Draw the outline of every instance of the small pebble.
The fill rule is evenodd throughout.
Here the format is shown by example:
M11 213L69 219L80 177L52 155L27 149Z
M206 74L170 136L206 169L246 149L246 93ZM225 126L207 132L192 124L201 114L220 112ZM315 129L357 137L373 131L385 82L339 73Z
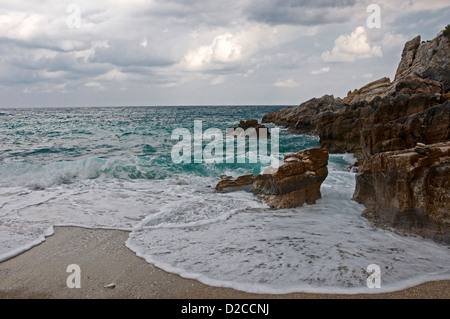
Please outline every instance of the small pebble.
M112 284L109 284L103 287L106 288L114 289L116 285L115 283L110 283Z

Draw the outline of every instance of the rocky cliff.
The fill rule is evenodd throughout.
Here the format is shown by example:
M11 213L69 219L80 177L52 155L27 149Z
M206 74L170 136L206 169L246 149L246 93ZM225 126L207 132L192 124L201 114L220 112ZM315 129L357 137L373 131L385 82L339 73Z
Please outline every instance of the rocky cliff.
M332 153L352 152L359 160L360 171L357 176L356 190L354 198L366 206L364 216L378 225L388 227L396 227L439 240L448 241L450 230L448 215L450 210L449 191L448 162L449 158L447 146L438 143L450 141L450 39L444 32L431 41L421 42L420 35L405 44L394 80L383 78L350 92L342 99L327 95L309 100L296 107L292 107L264 115L262 122L270 122L286 127L292 132L320 136L320 146L327 149ZM412 151L417 143L436 144L429 156Z
M262 123L274 123L278 125L287 127L291 132L320 136L320 145L332 152L351 152L361 159L374 154L379 150L375 148L371 149L371 141L365 141L366 135L360 134L377 125L386 125L391 122L426 110L450 99L450 39L442 34L431 41L421 43L419 36L406 43L402 55L401 61L398 67L394 81L387 78L380 79L351 92L343 99L328 95L318 98L314 98L297 106L266 114L262 119ZM398 139L396 143L389 143L393 148L381 147L380 151L399 149L414 146L411 142L400 143ZM425 130L435 130L435 126L427 126ZM432 144L444 140L440 139L428 141ZM426 136L434 135L427 132L421 132ZM395 136L396 132L391 132L390 136Z
M399 151L379 153L368 160L360 167L360 172L357 176L357 180L354 199L366 206L363 216L376 225L382 227L393 227L397 229L421 235L450 244L450 141L431 145L424 156L411 149Z

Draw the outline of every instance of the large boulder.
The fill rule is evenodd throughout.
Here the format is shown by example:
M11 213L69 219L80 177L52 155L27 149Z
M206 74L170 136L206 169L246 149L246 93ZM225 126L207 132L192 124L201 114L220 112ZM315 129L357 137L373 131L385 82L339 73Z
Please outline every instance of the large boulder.
M234 179L230 177L224 177L216 186L216 191L221 192L227 192L239 190L251 191L259 198L264 200L271 208L277 209L299 207L305 203L314 204L321 196L320 188L322 183L326 178L328 174L327 166L329 157L327 149L317 148L313 148L293 154L286 155L283 161L278 168L270 167L263 173L256 176L252 175L245 175Z
M392 228L424 236L442 242L450 243L450 141L431 145L422 152L416 152L414 148L400 151L378 153L365 161L356 177L356 187L353 199L360 203L364 204L366 208L362 215L377 226L385 228Z
M287 155L284 159L283 163L274 174L261 174L257 176L253 184L252 192L256 194L260 198L266 201L271 208L277 209L299 207L305 203L310 204L314 204L316 200L321 198L320 188L322 183L326 178L328 174L327 166L329 155L327 149L318 148L314 148L294 154Z

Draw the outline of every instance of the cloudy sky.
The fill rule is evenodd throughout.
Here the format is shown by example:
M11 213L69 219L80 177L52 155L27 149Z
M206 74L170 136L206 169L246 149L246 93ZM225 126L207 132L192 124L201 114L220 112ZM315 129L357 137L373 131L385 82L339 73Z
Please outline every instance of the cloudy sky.
M76 0L0 0L0 107L57 106L195 105L221 105L264 104L296 105L310 98L330 94L342 97L349 91L384 76L393 78L405 42L420 34L423 40L430 40L449 23L450 5L449 0L369 0L238 0L223 1L213 0L105 0L98 1ZM375 21L367 9L372 2L380 7L380 28L370 28L366 20Z

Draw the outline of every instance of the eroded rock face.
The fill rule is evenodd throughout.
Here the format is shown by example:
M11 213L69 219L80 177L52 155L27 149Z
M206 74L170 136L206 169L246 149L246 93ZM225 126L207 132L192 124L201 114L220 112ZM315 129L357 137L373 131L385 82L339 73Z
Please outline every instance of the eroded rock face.
M413 39L405 43L403 51L402 50L401 60L397 69L396 73L395 78L399 78L407 72L408 72L411 67L412 66L415 59L416 53L420 45L421 39L420 35L418 36L417 36Z
M415 76L420 78L433 80L442 83L445 92L449 94L450 88L450 39L442 34L429 41L420 43L420 36L417 37L406 43L402 54L402 58L396 73L394 82L400 81L403 78L409 76Z
M336 98L332 95L325 95L320 98L314 98L301 104L299 107L289 107L276 112L267 113L262 119L262 123L274 123L281 126L286 126L289 130L293 132L314 135L318 135L317 124L317 116L326 113L330 113L339 112L345 105L340 98Z
M270 207L275 209L290 208L302 206L305 202L309 204L314 204L316 200L321 198L320 187L322 183L326 178L328 174L327 168L329 155L327 149L318 148L314 148L297 153L285 156L283 164L278 168L277 172L270 174L261 174L257 176L253 184L252 192L265 201Z
M216 185L216 191L223 192L242 190L250 191L266 202L272 208L277 209L299 207L305 203L314 204L317 199L321 198L320 187L322 183L326 178L328 174L327 166L329 155L327 149L317 148L307 150L285 156L284 161L275 172L260 174L256 176L252 175L241 176L236 179L224 179Z
M384 95L388 87L392 84L389 78L384 77L378 80L372 82L366 85L359 89L356 89L352 92L348 92L347 97L343 99L343 103L349 104L355 102L363 101L365 100L370 102L374 97Z
M393 86L389 86L390 90L387 94L391 96L397 96L401 94L413 95L414 94L422 94L426 93L430 94L444 94L444 89L442 83L431 79L425 78L421 78L417 76L412 75L408 75L394 82ZM385 91L384 95L386 95Z
M314 148L294 154L287 155L284 159L283 163L278 169L276 173L270 174L261 174L257 176L253 184L252 192L256 194L260 198L266 201L270 207L275 209L290 208L302 206L305 202L309 204L314 204L317 199L321 198L320 187L322 183L326 178L328 174L327 166L329 155L327 149L318 148Z
M381 152L407 149L414 147L417 142L428 144L432 144L448 140L450 140L450 100L441 104L426 109L426 110L407 116L401 117L395 120L380 124L368 124L362 129L360 142L363 155L365 158L369 158L373 155Z
M356 187L353 199L360 203L364 204L366 208L362 215L377 226L387 228L392 227L439 241L450 243L450 141L431 145L424 156L411 149L400 151L379 153L364 162L356 178Z

